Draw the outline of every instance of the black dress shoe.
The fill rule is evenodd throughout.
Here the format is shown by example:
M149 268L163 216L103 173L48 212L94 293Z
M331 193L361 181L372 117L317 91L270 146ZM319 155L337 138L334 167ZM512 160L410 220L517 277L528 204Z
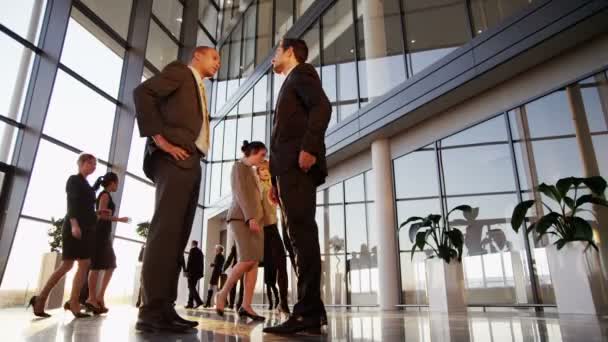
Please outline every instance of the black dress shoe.
M145 319L139 318L135 326L136 330L144 332L156 333L161 332L186 333L196 333L196 330L191 327L176 320L171 320L158 317L157 318Z
M253 320L254 321L262 322L265 321L265 317L254 314L252 314L247 311L242 307L238 310L238 316L242 318L243 317L247 317Z
M193 306L189 304L184 307L186 309L193 309Z
M306 330L310 330L319 331L321 327L321 323L319 319L304 318L300 316L298 317L292 316L286 321L276 326L267 327L262 330L266 333L279 334L295 334Z
M181 317L175 310L170 310L172 311L171 316L172 319L191 328L195 328L199 323L195 321L187 320Z

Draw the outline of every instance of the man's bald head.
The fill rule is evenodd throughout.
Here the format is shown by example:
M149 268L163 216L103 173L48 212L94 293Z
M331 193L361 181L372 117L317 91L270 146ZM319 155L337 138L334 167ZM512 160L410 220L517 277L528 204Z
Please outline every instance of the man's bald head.
M199 46L194 49L192 54L192 58L191 65L194 68L200 73L202 77L207 78L213 77L220 67L220 57L216 49L212 47L206 46Z

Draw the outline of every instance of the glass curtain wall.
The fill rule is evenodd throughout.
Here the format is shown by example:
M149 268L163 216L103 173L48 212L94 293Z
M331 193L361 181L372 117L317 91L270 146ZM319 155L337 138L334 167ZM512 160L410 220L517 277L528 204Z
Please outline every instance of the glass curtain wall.
M556 304L545 249L552 241L515 233L510 226L510 218L514 207L520 200L539 199L540 194L532 190L542 183L554 184L558 179L571 176L582 177L589 172L608 177L608 165L602 157L608 148L608 83L605 71L541 97L428 146L394 160L396 202L399 224L411 216L425 216L431 213L444 214L456 206L466 203L475 209L469 214L454 213L449 219L451 224L463 231L465 238L463 263L468 302L472 304L529 304L533 303ZM425 264L426 252L416 252L412 260L409 255L413 245L406 226L399 233L402 291L404 304L426 304ZM585 218L597 230L604 216L588 214ZM588 125L590 135L576 135L575 124ZM568 100L568 96L582 96L583 107ZM543 215L547 209L539 206L532 216ZM580 154L585 142L591 142L592 149ZM537 290L532 289L535 281Z
M115 140L116 112L122 105L118 100L123 74L125 54L129 52L128 35L134 6L132 0L80 0L73 3L64 39L56 43L63 46L39 146L20 218L0 288L0 307L23 306L26 299L38 290L43 257L50 251L48 231L52 220L65 216L65 180L77 172L76 163L79 153L84 151L95 154L98 159L97 171L87 179L90 183L110 169L110 148ZM47 8L54 2L27 0L0 5L0 45L4 50L1 61L4 80L0 97L0 162L13 163L13 155L17 142L16 137L25 126L23 103L30 80L32 62L38 53L45 53L37 40ZM131 303L135 289L133 285L138 273L138 257L143 240L134 232L136 223L150 220L153 211L154 187L141 170L145 143L135 124L133 132L121 199L120 213L133 218L133 224L117 224L114 245L118 261L118 267L108 291L108 300L115 303ZM181 40L183 3L177 0L165 1L155 0L153 4L142 81L150 77L176 58L179 50L184 44ZM218 30L217 15L219 7L215 0L200 0L197 41L214 47ZM202 231L203 209L202 194L190 239L201 240L204 235ZM71 272L66 280L65 293L70 291Z

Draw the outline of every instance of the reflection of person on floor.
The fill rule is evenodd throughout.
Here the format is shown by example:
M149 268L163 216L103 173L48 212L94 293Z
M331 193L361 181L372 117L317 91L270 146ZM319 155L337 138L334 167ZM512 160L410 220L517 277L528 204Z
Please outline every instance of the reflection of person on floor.
M244 276L238 280L239 286L239 293L238 300L236 300L236 285L231 289L227 307L231 309L235 308L238 310L242 304L243 300L244 286ZM236 243L233 243L231 250L227 258L223 268L224 273L231 267L236 267L238 257L237 252ZM223 276L226 276L226 280L224 282L224 286L228 276L224 274Z
M141 273L140 275L140 285L138 290L138 294L136 304L135 306L138 308L141 306L142 298L142 294L141 277ZM141 245L140 251L138 257L138 263L140 263L140 265L143 261L143 257L145 250L145 243Z
M288 280L286 262L286 256L282 241L278 231L277 222L277 206L270 202L269 193L272 187L271 178L268 161L264 161L257 169L257 173L258 177L264 215L264 279L270 310L277 308L282 312L289 314L288 299ZM278 292L276 285L278 280L279 287ZM274 306L272 296L274 293Z
M189 297L186 307L188 309L193 308L195 309L204 304L199 294L197 288L199 280L204 276L204 254L198 247L198 241L194 240L191 243L191 248L188 256L188 260L185 266L184 271L188 280Z
M210 264L210 267L213 269L209 285L206 302L204 306L205 308L209 308L211 306L211 302L214 291L216 291L218 287L220 277L222 273L225 258L223 254L224 250L224 247L220 245L216 245L215 249L216 253L213 263Z
M259 189L253 167L258 166L264 161L267 151L265 146L262 142L256 141L252 142L244 141L241 149L243 156L240 160L235 162L232 168L231 179L231 186L233 199L227 214L228 228L235 240L238 256L238 263L232 270L225 285L217 295L216 308L218 315L223 316L223 312L229 292L238 280L245 274L245 291L242 305L238 312L240 317L248 317L256 321L264 321L264 317L257 315L251 305L256 282L259 262L263 257L264 250L263 211Z
M89 317L89 315L80 312L79 296L90 264L95 225L98 218L95 209L95 192L86 179L90 175L95 171L97 163L96 158L89 154L81 154L78 159L78 174L70 176L66 184L67 202L67 213L64 219L62 234L63 249L62 254L62 264L55 271L48 280L39 295L31 298L29 303L33 308L34 314L39 317L51 317L44 311L47 299L51 291L56 285L72 268L75 260L78 266L74 277L69 301L65 303L64 309L71 311L76 318Z
M116 267L116 258L112 243L112 222L118 222L127 223L131 220L127 217L118 217L114 216L116 207L112 199L111 193L117 191L119 183L118 175L113 172L108 172L103 176L99 177L93 186L93 188L96 192L102 185L104 189L97 198L97 210L105 213L99 217L95 230L95 241L91 261L91 270L89 274L88 285L88 297L85 303L86 310L97 314L109 312L104 302L105 293ZM103 272L101 286L98 290L98 279L101 272Z

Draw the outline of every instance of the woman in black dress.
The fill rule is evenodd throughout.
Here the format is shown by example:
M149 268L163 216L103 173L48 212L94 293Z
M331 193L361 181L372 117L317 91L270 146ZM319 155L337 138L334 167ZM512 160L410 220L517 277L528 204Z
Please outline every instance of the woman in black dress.
M65 303L64 309L71 311L76 318L89 317L89 315L80 312L79 296L89 267L95 226L97 219L97 214L95 210L95 192L86 179L90 175L96 170L96 158L90 154L81 154L78 160L78 174L70 176L66 184L67 202L67 213L64 219L62 234L63 247L62 252L62 264L51 276L43 288L39 295L31 298L29 305L33 306L34 314L39 317L51 317L44 311L49 293L55 286L72 268L76 260L78 267L74 277L69 301Z
M113 172L108 172L103 176L99 177L93 186L93 188L96 192L102 185L104 189L97 198L96 206L99 212L104 212L100 216L96 226L95 233L94 247L91 260L91 270L89 274L88 286L89 292L85 305L88 311L99 314L108 312L104 299L106 290L112 277L114 269L116 268L116 258L112 244L112 222L120 222L127 223L131 220L127 217L118 217L114 216L115 210L115 205L112 199L111 193L117 190L119 182L118 176ZM100 288L97 287L99 275L103 271L103 275Z

